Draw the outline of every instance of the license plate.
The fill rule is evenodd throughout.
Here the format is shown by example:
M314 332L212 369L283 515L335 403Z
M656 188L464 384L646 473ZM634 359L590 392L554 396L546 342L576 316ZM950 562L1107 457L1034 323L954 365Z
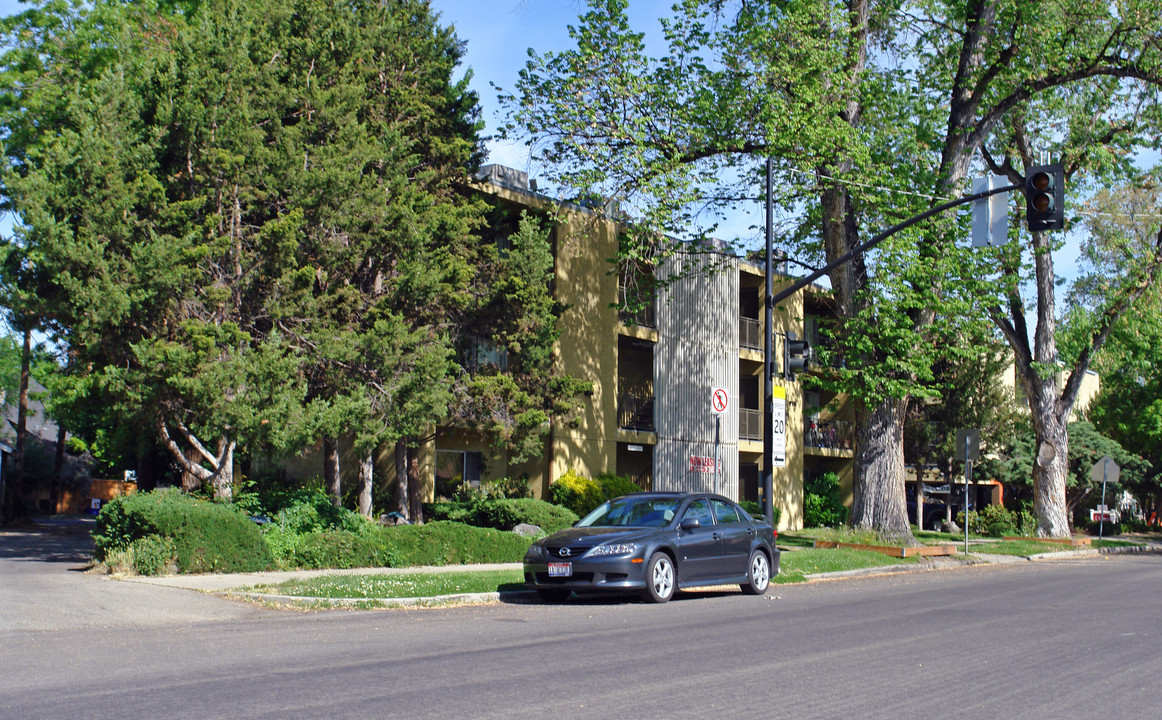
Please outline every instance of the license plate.
M572 573L572 568L571 563L548 563L548 575L551 577L569 577Z

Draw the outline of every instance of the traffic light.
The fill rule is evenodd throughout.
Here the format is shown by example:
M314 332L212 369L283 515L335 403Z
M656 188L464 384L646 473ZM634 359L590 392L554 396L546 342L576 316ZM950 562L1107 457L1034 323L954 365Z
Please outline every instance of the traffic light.
M788 332L785 337L784 348L784 379L790 381L794 380L796 373L807 371L812 357L812 350L807 340L798 340L796 333Z
M1063 200L1064 180L1063 166L1058 164L1028 167L1025 181L1026 215L1027 225L1030 231L1058 230L1064 228Z

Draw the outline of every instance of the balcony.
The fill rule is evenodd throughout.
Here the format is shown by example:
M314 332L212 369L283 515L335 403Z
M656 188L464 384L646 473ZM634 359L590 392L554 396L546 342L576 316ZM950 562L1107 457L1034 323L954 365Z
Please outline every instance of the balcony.
M746 440L762 441L763 437L762 419L762 411L753 409L740 408L739 413L739 439Z
M641 432L654 432L654 396L649 396L619 393L617 397L617 420L619 429L631 430Z
M761 351L764 346L764 341L761 329L761 324L759 320L747 317L739 317L739 343L740 347L752 349Z
M854 428L852 422L830 420L824 421L807 418L804 424L804 447L833 450L851 450L853 446Z

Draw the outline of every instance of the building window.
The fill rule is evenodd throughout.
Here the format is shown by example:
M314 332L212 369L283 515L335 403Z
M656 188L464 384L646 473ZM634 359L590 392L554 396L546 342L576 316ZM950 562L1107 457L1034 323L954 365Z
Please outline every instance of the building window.
M464 484L473 487L478 487L480 483L483 463L483 454L475 451L443 450L436 450L435 477L435 494L439 497L451 497Z

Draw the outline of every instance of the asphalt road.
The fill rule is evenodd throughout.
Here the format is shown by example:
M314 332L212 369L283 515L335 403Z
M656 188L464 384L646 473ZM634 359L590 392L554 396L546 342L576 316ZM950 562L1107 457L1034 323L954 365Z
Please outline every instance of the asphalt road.
M683 595L665 606L599 599L555 605L505 605L413 610L286 612L267 610L185 590L111 581L69 570L73 563L14 557L7 535L0 540L0 613L21 612L23 591L48 605L31 621L7 618L0 627L0 718L687 718L717 716L728 718L1148 718L1160 715L1162 556L1130 556L955 569L778 587L763 599L730 594ZM114 603L97 614L76 606L92 590ZM12 579L54 576L66 576L46 595L34 595L38 581Z

